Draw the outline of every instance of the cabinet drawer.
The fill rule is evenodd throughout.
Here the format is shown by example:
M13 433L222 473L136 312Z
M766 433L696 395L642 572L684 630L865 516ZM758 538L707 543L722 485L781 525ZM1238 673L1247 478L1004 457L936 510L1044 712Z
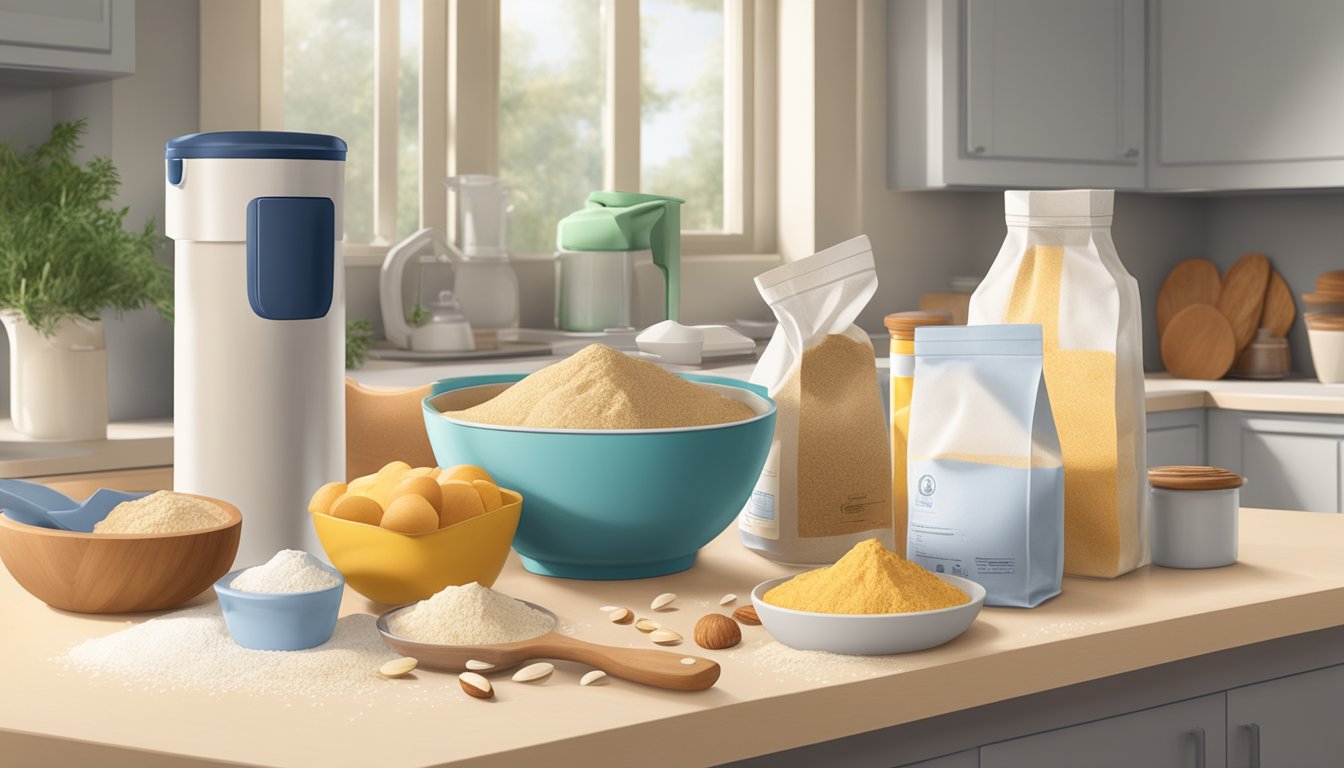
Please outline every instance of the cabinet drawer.
M1223 765L1225 761L1225 696L1221 693L981 747L980 768L1071 768L1082 764L1092 768L1197 768Z

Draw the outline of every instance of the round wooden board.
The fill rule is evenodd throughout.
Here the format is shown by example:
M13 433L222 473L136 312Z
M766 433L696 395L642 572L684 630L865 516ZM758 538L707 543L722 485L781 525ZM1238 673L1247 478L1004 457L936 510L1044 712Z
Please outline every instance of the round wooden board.
M1156 306L1156 317L1159 338L1173 317L1185 307L1195 304L1217 305L1222 289L1222 284L1217 267L1211 261L1204 259L1189 259L1181 262L1169 272L1158 295Z
M1160 350L1163 363L1169 373L1178 378L1213 380L1221 378L1228 372L1237 356L1236 338L1229 320L1216 308L1206 304L1195 304L1182 309L1171 321L1160 339Z
M1221 293L1216 305L1230 323L1234 333L1235 341L1234 357L1242 351L1252 340L1259 325L1270 273L1270 266L1266 255L1252 252L1238 259L1224 276Z
M1273 337L1286 337L1295 320L1297 312L1292 292L1283 277L1277 271L1272 270L1266 290L1260 323L1260 327L1268 330Z

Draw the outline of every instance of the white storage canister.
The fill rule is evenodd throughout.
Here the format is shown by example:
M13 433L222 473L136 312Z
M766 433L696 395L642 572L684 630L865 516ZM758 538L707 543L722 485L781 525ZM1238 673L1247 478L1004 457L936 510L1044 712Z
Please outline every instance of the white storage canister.
M1244 478L1226 469L1200 466L1164 466L1148 469L1151 499L1152 561L1157 565L1175 568L1210 568L1231 565L1237 561L1238 543L1239 488L1244 484Z
M175 240L174 489L219 498L238 506L244 518L237 563L265 562L278 548L297 548L320 553L306 510L310 494L325 482L345 479L344 357L345 321L343 266L340 250L345 142L333 136L287 132L229 131L181 136L166 142L166 234Z

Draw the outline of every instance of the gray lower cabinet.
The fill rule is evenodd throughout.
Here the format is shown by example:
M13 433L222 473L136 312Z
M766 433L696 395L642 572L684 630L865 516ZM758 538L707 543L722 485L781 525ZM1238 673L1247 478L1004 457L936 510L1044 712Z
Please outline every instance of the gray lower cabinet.
M1322 415L1298 415L1219 410L1208 413L1208 463L1240 473L1248 479L1240 498L1242 506L1247 507L1344 513L1344 458L1341 454L1344 446L1344 416Z
M980 749L979 768L1074 768L1081 765L1090 768L1201 768L1225 765L1225 696L1220 693L985 746Z
M1230 690L1227 694L1227 747L1229 768L1278 768L1336 768L1344 763L1344 728L1340 728L1340 714L1344 709L1344 666L1336 666Z
M1147 463L1149 467L1203 465L1207 462L1206 441L1206 410L1201 408L1148 413L1146 417L1147 439Z
M905 764L897 768L978 768L980 764L978 750L972 749L954 754L910 764Z

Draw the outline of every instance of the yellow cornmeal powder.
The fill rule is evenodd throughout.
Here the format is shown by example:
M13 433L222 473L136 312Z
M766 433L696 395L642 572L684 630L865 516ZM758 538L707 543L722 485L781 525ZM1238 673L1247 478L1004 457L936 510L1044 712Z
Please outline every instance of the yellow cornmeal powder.
M763 597L766 602L779 607L808 612L835 614L883 614L906 613L941 609L969 603L970 596L919 566L884 548L877 539L867 539L856 545L832 566L805 572L769 590Z
M636 359L604 345L596 344L586 347L565 360L535 372L484 403L459 411L448 411L444 414L463 421L492 425L558 429L650 429L704 426L746 420L756 416L749 406L666 371L652 363Z

